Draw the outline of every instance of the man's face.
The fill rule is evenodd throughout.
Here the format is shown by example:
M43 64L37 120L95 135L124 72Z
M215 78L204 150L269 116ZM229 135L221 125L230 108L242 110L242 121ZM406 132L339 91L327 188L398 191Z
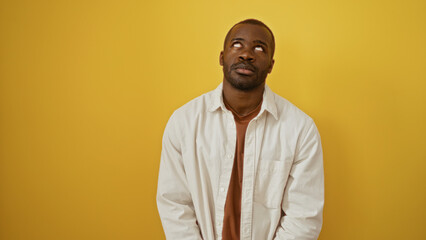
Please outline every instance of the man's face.
M220 54L220 64L223 68L224 77L234 88L245 91L251 90L259 86L264 83L267 76L272 70L274 62L272 58L272 39L271 35L266 28L258 25L248 24L239 24L232 29L227 40L226 40L224 49Z

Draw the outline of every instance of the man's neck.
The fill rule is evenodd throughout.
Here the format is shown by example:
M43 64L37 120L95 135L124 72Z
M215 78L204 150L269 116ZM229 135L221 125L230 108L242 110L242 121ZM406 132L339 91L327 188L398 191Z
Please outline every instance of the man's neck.
M241 116L245 116L256 108L262 101L265 84L264 83L253 89L248 91L245 91L234 88L228 81L224 79L223 84L223 95L224 99L227 103L237 114Z

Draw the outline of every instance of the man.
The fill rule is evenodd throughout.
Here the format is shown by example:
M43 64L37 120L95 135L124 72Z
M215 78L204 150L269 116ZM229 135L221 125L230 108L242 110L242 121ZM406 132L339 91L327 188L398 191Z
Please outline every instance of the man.
M223 67L224 79L217 89L191 101L173 113L166 127L163 138L163 145L158 182L157 205L167 239L203 239L207 240L220 239L251 239L255 240L284 239L310 240L318 238L322 224L322 212L324 200L322 151L319 133L312 119L286 100L275 94L265 84L265 79L272 70L274 63L275 40L272 32L266 25L256 19L248 19L233 26L226 36L223 50L220 54L220 63Z

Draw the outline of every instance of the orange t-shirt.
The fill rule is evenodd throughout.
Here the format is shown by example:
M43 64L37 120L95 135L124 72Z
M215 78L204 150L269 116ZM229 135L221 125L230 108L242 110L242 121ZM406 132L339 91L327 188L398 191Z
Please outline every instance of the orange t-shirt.
M240 229L241 207L241 201L242 185L243 173L244 151L244 145L246 130L249 123L260 111L261 107L261 103L251 112L245 116L240 116L224 101L225 105L233 114L236 125L237 135L235 154L233 167L226 200L224 212L224 217L222 235L222 240L236 240L240 239Z

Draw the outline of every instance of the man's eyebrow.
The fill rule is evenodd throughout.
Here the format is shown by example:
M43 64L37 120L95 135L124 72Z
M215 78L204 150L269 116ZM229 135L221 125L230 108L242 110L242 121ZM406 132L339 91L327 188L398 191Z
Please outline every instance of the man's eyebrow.
M268 46L266 43L260 40L255 40L252 42L262 44L266 46Z
M236 41L236 40L240 41L244 41L244 39L242 38L234 38L230 40L232 41Z

